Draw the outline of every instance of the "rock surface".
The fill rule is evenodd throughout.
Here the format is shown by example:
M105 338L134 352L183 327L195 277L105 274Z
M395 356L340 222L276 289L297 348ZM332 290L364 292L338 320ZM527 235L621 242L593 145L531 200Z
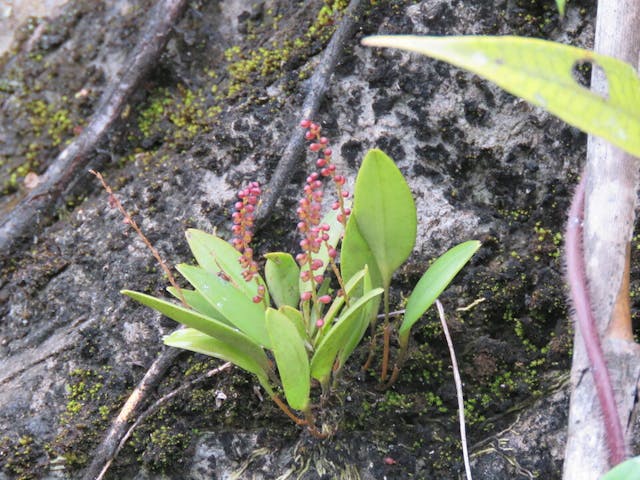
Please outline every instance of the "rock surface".
M331 139L339 166L352 181L366 149L378 146L394 158L411 185L419 211L419 239L413 256L397 275L392 301L399 308L432 257L461 241L477 237L484 246L443 297L465 385L467 417L475 479L560 478L568 403L567 376L572 342L559 255L567 200L585 153L585 135L470 74L415 55L360 47L362 36L377 33L453 34L515 34L547 38L579 46L592 45L594 11L589 2L570 2L567 18L560 22L551 2L432 0L386 0L368 5L337 69L317 120ZM234 1L192 2L153 73L132 100L126 115L93 160L169 265L191 260L182 231L193 226L227 235L234 192L251 179L266 183L300 118L299 111L312 72L346 2ZM147 249L109 205L97 182L81 171L77 183L59 207L57 217L18 256L3 263L0 289L0 478L79 478L108 425L161 348L161 338L176 325L118 294L125 287L161 296L167 282ZM433 312L415 330L410 358L398 384L388 392L378 392L374 373L359 373L367 348L358 349L323 420L339 430L329 441L316 441L287 421L275 406L255 393L253 379L236 370L215 376L174 399L144 422L118 456L107 478L256 478L456 479L462 473L455 396L448 354ZM2 64L0 147L1 214L24 194L26 173L40 174L90 116L107 84L116 77L152 2L145 0L96 3L76 0L31 36L27 31ZM256 252L296 250L294 206L312 161L307 159L284 192L269 224L259 232ZM156 392L161 397L218 362L184 353Z

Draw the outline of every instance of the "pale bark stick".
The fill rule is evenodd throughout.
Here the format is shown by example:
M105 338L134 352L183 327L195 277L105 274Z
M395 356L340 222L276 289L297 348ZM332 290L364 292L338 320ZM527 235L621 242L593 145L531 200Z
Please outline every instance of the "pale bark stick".
M632 341L628 303L628 252L633 230L639 177L637 159L600 139L590 136L587 155L584 236L585 266L593 312L610 374L620 419L627 443L637 408L636 397L640 375L640 347ZM597 480L610 468L602 410L595 394L594 382L581 331L576 327L573 362L571 375L573 389L569 417L569 425L563 479ZM599 53L613 56L637 66L640 49L640 3L636 0L625 0L614 2L599 0L598 5L595 50ZM607 78L595 65L592 76L592 89L606 96Z

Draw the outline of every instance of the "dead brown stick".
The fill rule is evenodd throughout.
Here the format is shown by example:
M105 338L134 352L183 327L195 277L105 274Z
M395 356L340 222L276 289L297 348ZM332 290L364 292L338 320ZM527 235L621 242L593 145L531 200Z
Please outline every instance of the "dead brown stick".
M23 199L16 206L0 223L0 259L9 257L11 253L19 248L20 243L44 227L60 198L68 187L84 172L97 147L105 138L111 127L118 119L126 103L141 81L156 62L165 45L176 22L180 17L187 3L187 0L159 0L151 12L138 41L125 63L126 67L120 78L113 82L104 93L98 106L88 125L78 137L60 153L42 176L42 182Z
M303 103L298 121L305 119L316 118L321 100L326 92L336 65L342 53L344 46L352 35L361 4L361 0L351 0L338 26L324 52L309 82L308 93ZM282 191L297 169L297 163L303 153L306 140L304 136L305 132L295 121L295 129L271 178L268 185L264 188L261 200L261 205L256 216L256 222L259 227L269 218Z
M156 412L158 408L179 394L191 388L205 380L225 370L229 369L232 365L229 361L222 365L209 371L163 396L157 400L141 414L138 417L120 440L116 448L105 462L102 469L95 480L102 480L110 467L113 461L126 443L135 429L147 418Z

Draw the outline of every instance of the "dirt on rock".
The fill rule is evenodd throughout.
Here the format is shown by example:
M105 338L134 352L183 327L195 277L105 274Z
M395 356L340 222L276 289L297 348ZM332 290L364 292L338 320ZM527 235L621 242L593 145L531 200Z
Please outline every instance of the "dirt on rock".
M572 335L563 281L562 234L569 196L585 156L586 135L471 74L416 55L361 47L362 36L379 33L527 35L588 47L592 46L595 10L589 1L569 2L567 17L560 21L553 2L433 0L381 0L368 2L336 71L317 119L332 142L337 164L352 183L366 150L379 147L394 159L411 186L419 212L419 238L413 255L393 283L392 308L400 308L431 259L460 241L477 238L484 245L443 296L463 378L472 465L475 479L561 478L568 405L568 380ZM345 1L192 1L158 63L128 105L118 125L92 159L169 265L192 261L183 232L193 227L228 236L234 193L249 181L267 182L298 122L309 79L346 5ZM167 282L152 256L115 210L94 178L81 171L49 223L17 256L3 262L0 280L0 478L80 478L104 432L162 347L161 338L176 327L171 321L126 299L118 292L125 287L163 297ZM375 371L360 372L368 347L358 348L321 420L338 432L322 442L300 430L255 389L255 379L237 369L210 378L165 404L135 431L106 478L165 479L253 478L444 479L463 478L455 394L449 357L438 320L431 311L414 330L410 355L397 385L380 392ZM27 192L26 174L41 175L57 154L84 126L133 46L152 1L93 2L70 1L57 18L25 25L24 34L0 63L0 215L5 213ZM296 252L295 206L313 159L302 160L268 224L257 234L256 255L276 250ZM220 363L215 359L184 353L168 372L152 401ZM632 289L638 289L636 270Z

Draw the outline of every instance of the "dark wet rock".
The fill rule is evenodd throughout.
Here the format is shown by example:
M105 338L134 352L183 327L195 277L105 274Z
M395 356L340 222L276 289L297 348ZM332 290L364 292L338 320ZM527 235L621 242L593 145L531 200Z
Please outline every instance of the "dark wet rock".
M569 195L585 153L585 135L470 74L412 54L359 47L361 36L377 33L470 34L525 34L588 47L593 40L593 6L571 2L567 19L560 23L551 2L438 0L418 2L390 0L368 7L317 117L331 138L339 167L352 179L367 149L378 146L394 156L414 191L421 224L414 257L397 273L392 293L393 307L400 307L432 257L464 239L479 238L484 246L443 297L465 381L468 429L476 479L504 480L532 474L551 480L560 478L567 405L567 382L571 336L562 278L561 235ZM316 24L322 2L259 1L193 2L164 53L95 161L169 265L192 261L182 231L192 226L229 235L228 218L236 190L250 180L267 181L298 121L307 79L331 33L332 20ZM175 327L173 323L119 295L123 287L163 296L166 281L151 255L108 203L97 183L85 176L80 191L59 204L56 219L2 269L0 285L0 478L78 478L109 424L161 348L161 338ZM455 398L448 356L436 317L431 313L415 328L410 356L400 380L390 392L379 392L374 375L358 371L367 349L358 350L321 421L339 431L328 441L316 441L289 422L271 402L258 398L252 378L237 370L209 379L169 402L140 426L114 464L108 478L221 478L240 471L238 478L359 478L363 479L456 478L462 470ZM1 212L7 211L24 192L24 172L41 173L92 112L133 44L151 1L70 3L28 52L22 49L2 64L0 131ZM269 224L258 234L256 252L297 249L293 226L296 198L311 164L310 158L284 192ZM153 399L167 393L218 362L185 353L168 373Z

